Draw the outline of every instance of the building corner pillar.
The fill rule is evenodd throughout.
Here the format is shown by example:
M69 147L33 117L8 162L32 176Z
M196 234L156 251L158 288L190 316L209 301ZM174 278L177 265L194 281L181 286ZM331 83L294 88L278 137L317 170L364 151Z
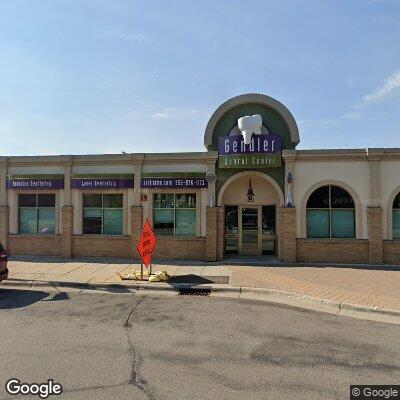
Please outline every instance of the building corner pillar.
M0 206L0 242L6 250L7 252L8 246L7 240L9 221L9 207L7 206Z
M223 207L206 207L206 252L205 257L206 261L219 261L223 259L223 235L224 227L223 222Z
M369 262L372 264L383 264L383 211L381 207L367 207L368 222L369 244Z
M130 210L131 218L131 237L130 256L131 260L137 261L139 260L139 256L137 252L136 247L140 237L143 225L143 206L131 206Z
M65 258L73 258L73 215L74 207L70 205L64 205L61 209L61 256Z
M278 216L278 256L280 261L287 262L296 262L296 207L281 207Z

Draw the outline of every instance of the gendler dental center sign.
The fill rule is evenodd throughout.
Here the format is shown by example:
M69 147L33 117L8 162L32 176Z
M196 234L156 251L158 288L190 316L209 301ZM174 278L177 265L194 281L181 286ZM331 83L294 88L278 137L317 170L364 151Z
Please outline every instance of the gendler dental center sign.
M258 167L260 168L281 167L281 160L282 140L279 135L271 134L253 134L249 144L246 144L242 135L228 136L219 138L219 144L218 148L219 156L219 168L241 168Z

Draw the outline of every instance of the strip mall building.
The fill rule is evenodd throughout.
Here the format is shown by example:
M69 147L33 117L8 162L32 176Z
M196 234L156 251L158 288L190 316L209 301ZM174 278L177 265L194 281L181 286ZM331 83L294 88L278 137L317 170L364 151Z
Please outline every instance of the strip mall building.
M137 258L135 247L144 221L147 217L155 230L158 240L155 259L192 259L218 261L235 254L253 257L268 254L282 261L400 264L400 149L295 150L300 138L296 121L286 107L273 98L258 94L247 94L232 98L220 106L209 119L204 136L205 152L189 153L82 155L0 157L0 240L12 255L46 255L72 257L100 256Z

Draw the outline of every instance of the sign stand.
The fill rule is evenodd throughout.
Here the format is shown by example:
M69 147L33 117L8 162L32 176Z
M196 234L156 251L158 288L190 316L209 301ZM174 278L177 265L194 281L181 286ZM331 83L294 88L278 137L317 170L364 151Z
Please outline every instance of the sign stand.
M148 267L150 276L152 272L151 262L152 254L156 245L157 240L152 228L148 219L146 219L136 248L141 258L141 280L143 280L143 263L147 269Z

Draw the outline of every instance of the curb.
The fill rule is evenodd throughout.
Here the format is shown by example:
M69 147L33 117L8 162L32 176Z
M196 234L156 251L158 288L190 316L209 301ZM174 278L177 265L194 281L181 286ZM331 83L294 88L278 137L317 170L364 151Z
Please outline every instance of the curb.
M276 295L297 300L306 300L318 305L331 306L339 311L343 310L388 316L400 317L400 310L386 309L387 308L365 306L331 300L304 295L293 292L289 292L280 290L248 287L234 287L221 284L200 285L179 283L172 285L165 283L151 283L101 283L57 281L35 281L12 279L7 279L0 284L0 286L35 287L46 287L50 286L57 287L66 287L85 290L103 290L133 293L140 291L172 291L177 292L181 289L194 288L202 287L211 289L211 293L232 294L238 294L238 298L242 298L242 295L250 294L254 294L262 296L272 295ZM273 302L279 303L275 299Z

